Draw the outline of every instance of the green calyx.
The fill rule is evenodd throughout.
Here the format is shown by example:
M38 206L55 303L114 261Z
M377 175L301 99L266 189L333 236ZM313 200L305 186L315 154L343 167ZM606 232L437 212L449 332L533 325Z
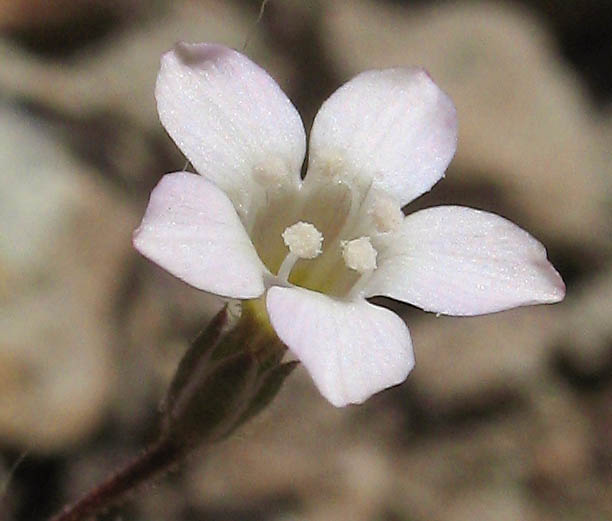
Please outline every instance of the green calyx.
M269 324L263 301L259 301L230 302L214 317L204 331L199 335L185 354L179 365L163 405L162 415L162 435L189 449L204 443L211 443L224 438L245 422L263 410L277 394L286 378L296 366L297 362L281 363L286 349Z

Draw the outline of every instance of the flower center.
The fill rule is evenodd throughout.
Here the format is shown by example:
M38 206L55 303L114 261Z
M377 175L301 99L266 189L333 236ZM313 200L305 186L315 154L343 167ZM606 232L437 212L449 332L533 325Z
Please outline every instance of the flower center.
M351 298L361 294L380 260L377 249L384 246L401 224L403 217L398 201L388 194L358 180L350 179L341 160L331 162L325 172L330 175L299 185L279 185L270 171L276 170L272 164L258 170L258 180L264 189L264 198L247 228L258 253L277 283L294 285L340 298Z

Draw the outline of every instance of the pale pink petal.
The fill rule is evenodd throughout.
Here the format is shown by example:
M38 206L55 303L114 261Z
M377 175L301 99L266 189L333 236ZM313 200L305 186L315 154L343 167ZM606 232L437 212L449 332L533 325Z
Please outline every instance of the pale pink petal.
M456 111L450 98L440 90L424 70L416 68L399 68L369 71L360 74L336 91L322 106L314 121L311 137L309 168L316 176L330 172L345 171L349 176L358 175L368 183L372 179L375 186L390 193L403 205L429 190L443 175L455 152L457 137L457 124Z
M406 217L399 230L386 249L380 249L378 259L379 267L373 274L366 289L366 296L384 295L416 305L428 311L451 315L475 315L499 311L523 305L559 302L565 296L565 284L547 258L545 249L541 243L513 223L495 214L458 206L440 206L419 211Z
M411 340L408 329L402 320L389 310L373 305L362 299L354 301L339 301L318 293L300 288L272 287L267 293L267 307L270 320L279 337L300 360L304 364L322 395L337 407L353 403L361 403L373 394L386 388L403 382L414 364Z
M171 273L194 287L224 296L236 298L255 298L264 292L263 277L265 270L231 202L225 194L211 182L198 175L185 172L178 172L164 176L152 192L149 203L141 224L134 234L134 246L145 256Z
M301 119L295 108L276 83L265 71L238 52L220 45L204 43L200 44L180 43L162 57L155 93L160 118L167 131L198 172L210 179L235 199L243 201L248 196L254 174L269 177L289 176L298 182L305 151L305 135Z

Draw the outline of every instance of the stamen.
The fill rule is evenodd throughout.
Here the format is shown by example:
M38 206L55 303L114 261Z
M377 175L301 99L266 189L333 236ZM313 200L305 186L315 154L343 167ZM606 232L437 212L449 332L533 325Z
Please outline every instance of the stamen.
M364 236L353 240L342 243L343 248L342 253L343 258L347 267L363 274L374 270L377 266L376 262L377 252L372 245L369 237Z
M314 259L322 253L322 248L323 236L315 226L310 223L300 221L289 227L282 233L282 237L285 244L289 249L289 253L280 266L277 277L282 280L287 281L290 273L298 259Z
M327 161L327 165L326 172L329 177L333 179L339 178L346 170L345 163L341 155L336 156L330 156Z
M315 170L329 179L340 179L347 171L344 159L342 153L335 153L331 151L327 151L322 154L312 158L316 166Z
M373 205L370 211L377 231L380 233L384 233L394 231L400 226L404 216L399 204L395 199L386 194L376 194Z
M253 168L253 178L262 186L266 188L281 184L283 180L289 177L287 166L284 161L277 157L272 157L260 163Z
M323 236L313 224L300 221L285 229L282 235L285 245L289 248L290 252L294 254L299 258L310 259L316 258L322 251L322 247Z
M343 250L342 255L347 267L360 273L361 275L350 290L348 296L349 299L357 298L363 295L367 283L377 266L376 260L377 256L377 252L372 245L369 237L365 236L357 239L342 243Z
M290 274L297 261L299 258L298 256L290 252L285 258L282 263L278 271L277 276L278 279L284 282L287 282Z

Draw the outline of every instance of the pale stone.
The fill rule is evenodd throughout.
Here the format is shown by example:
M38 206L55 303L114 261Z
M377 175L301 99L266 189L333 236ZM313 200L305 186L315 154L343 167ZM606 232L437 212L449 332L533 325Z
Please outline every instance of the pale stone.
M487 398L491 391L502 391L519 392L543 371L550 358L555 339L560 334L559 310L546 306L511 310L501 313L471 318L459 317L436 317L430 314L415 320L409 321L413 342L416 348L417 365L410 378L430 404L437 408L451 408L458 404Z
M570 295L568 302L567 317L563 322L563 334L560 339L564 351L577 366L581 370L587 373L596 372L598 368L605 365L611 356L612 322L612 269L608 269L582 284L575 294Z
M532 231L575 244L602 245L609 235L608 216L610 167L609 154L611 135L593 112L575 73L561 62L549 35L534 16L514 6L479 2L417 8L363 0L341 0L326 4L325 13L321 18L325 25L324 39L346 78L366 69L414 65L425 66L440 87L450 95L457 107L459 124L458 149L449 173L454 183L470 182L489 183L499 186L508 206L524 216L523 224L529 224Z
M130 233L136 218L119 198L111 195L90 169L72 158L48 127L4 106L0 106L0 157L4 158L0 176L3 187L0 198L0 326L2 333L0 344L0 439L36 451L55 450L80 440L97 426L106 412L112 393L115 374L113 347L112 303L120 269L130 252Z
M227 2L220 3L213 0L194 2L169 2L161 16L153 16L143 24L113 38L93 55L83 53L69 63L49 62L31 55L9 42L0 40L0 51L3 61L0 71L0 86L5 94L31 99L39 103L78 117L108 111L117 112L148 128L159 128L158 120L153 92L161 54L172 48L177 41L213 41L240 49L250 35L246 52L268 71L286 70L286 64L278 55L267 52L254 18Z
M0 0L0 29L25 29L43 27L44 25L64 23L74 17L83 17L87 12L96 11L116 11L122 8L136 8L142 0L55 0L51 3L47 0Z
M520 489L517 485L515 489L485 487L464 491L459 491L453 499L446 504L441 519L445 521L463 521L468 520L491 521L512 521L532 519L535 513L521 493Z

